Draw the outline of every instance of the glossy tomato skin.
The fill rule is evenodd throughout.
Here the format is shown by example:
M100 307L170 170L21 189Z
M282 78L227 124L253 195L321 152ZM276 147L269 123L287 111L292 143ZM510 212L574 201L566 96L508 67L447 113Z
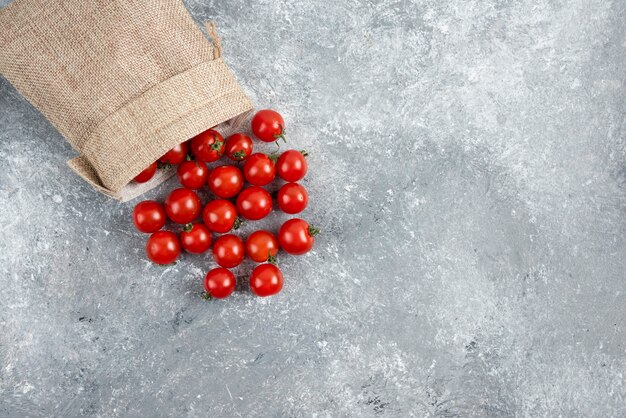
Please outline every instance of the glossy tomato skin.
M302 179L306 174L308 168L306 158L307 153L303 151L287 150L281 154L277 161L276 165L277 175L284 180L290 182L296 182Z
M287 183L280 188L277 197L277 202L280 209L284 212L290 214L294 214L299 213L307 207L308 201L308 195L306 189L302 186L296 183Z
M149 259L155 263L160 264L169 264L174 262L180 254L181 248L178 238L173 232L167 231L159 231L152 234L148 239L146 246L146 252Z
M194 191L182 188L180 188L172 191L168 196L165 202L165 209L168 216L172 221L181 224L186 224L191 222L197 218L201 211L201 203L199 197Z
M255 186L244 189L237 198L237 212L244 218L250 220L258 220L263 218L271 212L272 208L272 199L270 194L265 189Z
M282 273L274 264L261 264L254 269L251 275L249 283L251 291L258 296L264 297L274 295L278 293L282 290L284 281Z
M251 127L255 136L262 141L267 142L273 142L281 138L284 140L284 130L285 124L281 115L276 111L268 109L264 109L257 112L254 116L251 122Z
M196 159L207 163L216 161L223 155L225 146L223 136L218 132L212 129L203 132L191 139L191 150Z
M295 218L287 221L279 228L278 238L280 246L285 252L294 255L299 255L307 253L313 247L314 241L314 236L320 231L313 227L312 227L305 221L299 218Z
M242 133L236 133L227 138L225 146L225 153L230 160L237 161L243 161L247 159L252 153L253 149L253 143L249 136Z
M279 244L275 235L268 231L263 230L259 230L252 233L245 242L246 252L249 258L256 262L262 263L263 262L267 262L270 257L274 257L277 255L279 248Z
M246 161L243 170L246 181L255 186L263 186L273 181L276 175L274 163L266 154L260 153L254 153Z
M188 189L196 190L201 188L206 182L209 175L209 171L205 163L198 161L186 161L179 165L177 172L177 176L182 186Z
M150 180L154 175L155 174L158 167L156 162L154 162L140 173L134 178L134 181L138 183L144 183Z
M245 254L244 243L239 237L233 234L227 234L221 236L215 240L213 247L213 255L216 263L222 267L227 268L233 268L240 264L243 260Z
M160 158L159 161L164 164L177 165L181 163L186 159L188 151L188 142L183 142L173 148Z
M183 248L188 252L194 254L200 254L206 252L210 247L212 241L211 232L204 224L197 223L185 228L185 229L180 235L180 241Z
M209 189L217 196L221 198L228 198L236 196L240 192L243 187L244 181L243 175L240 169L234 166L225 165L214 168L209 175L208 182Z
M136 227L140 232L151 233L158 231L165 225L166 219L166 213L162 205L155 201L143 201L136 205L133 211L133 221Z
M236 287L236 279L232 272L231 272L225 268L215 268L209 271L205 277L204 284L205 291L214 298L219 299L225 298L232 294Z
M233 229L237 220L237 209L231 202L221 199L209 201L204 208L202 216L204 224L212 231L216 233L225 233Z

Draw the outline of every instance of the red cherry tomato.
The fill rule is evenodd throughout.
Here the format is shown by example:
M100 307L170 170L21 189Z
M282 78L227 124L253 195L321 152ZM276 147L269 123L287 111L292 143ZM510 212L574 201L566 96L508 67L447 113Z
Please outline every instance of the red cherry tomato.
M312 249L314 242L314 236L319 233L319 230L311 226L305 221L301 219L295 218L287 221L280 227L278 236L280 247L289 254L297 255L304 254Z
M271 212L272 208L272 199L269 193L264 188L253 186L243 190L237 198L237 210L240 215L246 219L251 220L258 220L263 218Z
M205 162L213 162L218 160L224 152L224 139L220 133L212 129L210 129L202 133L191 139L191 149L196 159Z
M282 153L278 159L276 165L277 174L284 180L290 182L296 182L302 179L305 175L307 171L307 163L305 158L308 154L304 151L289 150Z
M232 272L224 268L214 268L207 273L204 280L204 286L206 293L214 298L221 299L231 295L235 289L236 285L236 279Z
M279 208L284 212L290 214L295 214L304 210L308 203L308 195L306 189L302 186L296 183L287 183L280 188L278 193L277 200Z
M285 124L281 115L276 111L265 109L266 110L261 110L255 114L251 122L251 127L255 136L262 141L267 142L273 142L282 138L285 142Z
M181 224L186 224L191 222L197 218L201 211L201 203L197 194L189 189L180 188L172 191L167 198L165 202L165 209L168 216L174 222Z
M284 281L282 273L274 264L261 264L254 269L251 275L249 283L251 291L258 296L264 297L274 295L280 292L283 286Z
M177 176L182 186L186 188L195 190L201 188L206 182L209 175L209 171L205 163L198 161L186 161L179 165L177 172Z
M274 180L275 176L275 170L274 163L266 154L260 153L255 153L248 158L244 166L243 170L245 178L250 184L257 186L262 186L267 184Z
M144 183L148 181L153 177L156 172L157 168L157 164L158 163L154 162L140 173L134 178L134 181L138 183Z
M245 252L243 242L237 235L232 234L221 235L214 243L213 248L213 255L216 263L222 267L229 268L235 267L240 264L243 260Z
M166 219L166 213L162 205L155 201L143 201L136 205L133 211L133 221L136 227L140 232L151 233L158 231L165 225Z
M214 168L209 175L208 184L210 190L217 196L223 198L228 198L236 196L240 192L243 187L244 179L241 172L237 167L225 165Z
M210 202L204 208L202 216L204 224L212 231L218 233L225 233L238 226L237 211L235 205L226 200L218 199Z
M160 264L169 264L174 262L180 254L181 250L180 244L177 236L173 232L167 231L159 231L154 233L148 238L146 246L146 252L149 259L155 263Z
M252 233L245 242L246 252L249 258L256 262L266 262L277 255L279 244L277 239L274 234L264 230L259 230Z
M188 142L183 142L173 148L160 158L159 161L164 164L177 165L181 163L186 159L188 151Z
M234 161L242 161L248 158L252 154L253 148L253 143L251 139L246 135L242 133L236 133L227 138L225 146L225 153L227 157Z
M186 225L184 230L180 235L181 246L188 252L194 254L199 254L208 250L212 241L211 232L205 225L198 223L194 224L190 224Z

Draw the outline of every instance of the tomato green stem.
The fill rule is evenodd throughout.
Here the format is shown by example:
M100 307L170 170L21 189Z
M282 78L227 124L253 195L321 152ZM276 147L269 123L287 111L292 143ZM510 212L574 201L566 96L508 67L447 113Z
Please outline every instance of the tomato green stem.
M320 229L316 228L315 227L311 225L308 229L308 232L310 236L314 236L320 233Z
M213 299L212 295L207 292L205 292L202 294L202 298L206 300L211 300Z
M184 232L189 232L193 229L193 225L192 223L189 223L185 224L183 228Z
M278 261L277 257L270 254L268 257L267 262L267 263L272 264L277 266L278 265Z
M310 154L305 150L301 150L300 152L302 155L302 156L306 157Z
M279 125L281 129L281 132L278 134L274 134L273 137L278 140L277 141L276 140L278 146L280 146L278 143L279 138L280 139L281 139L286 143L287 141L285 135L285 128L281 125Z
M239 161L243 160L245 158L246 154L247 153L243 150L241 150L233 153L233 157Z
M243 219L239 218L237 218L234 223L233 228L233 230L236 230L240 228L245 222Z

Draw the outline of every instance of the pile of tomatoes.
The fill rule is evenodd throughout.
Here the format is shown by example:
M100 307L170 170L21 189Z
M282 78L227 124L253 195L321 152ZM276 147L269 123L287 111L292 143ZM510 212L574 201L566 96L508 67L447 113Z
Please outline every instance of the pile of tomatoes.
M273 182L277 176L286 182L279 190L276 197L278 208L288 214L298 214L309 204L307 190L297 182L304 178L307 171L306 153L302 151L288 150L279 155L253 152L253 140L243 133L236 133L225 139L217 130L210 129L172 149L135 178L136 183L151 180L159 165L177 166L177 177L182 187L171 191L163 204L149 199L134 206L133 221L139 231L150 234L145 248L149 259L158 264L170 264L177 261L183 249L188 253L201 254L212 248L213 259L219 267L211 269L203 280L207 297L226 298L236 289L236 278L229 269L240 265L246 256L259 264L252 272L249 279L250 291L259 296L271 296L281 291L284 279L275 259L279 249L294 255L306 254L313 247L314 237L319 231L302 219L294 218L283 223L277 234L264 230L258 230L249 235L245 241L233 232L244 222L260 220L269 215L273 208L273 197L263 187ZM278 112L266 109L256 113L251 122L252 133L262 142L284 141L284 120ZM243 168L233 165L220 165L210 169L206 164L216 162L224 155L233 161L243 164ZM203 205L196 191L206 186L216 198ZM168 219L183 226L179 234L163 229ZM220 235L213 240L213 234Z

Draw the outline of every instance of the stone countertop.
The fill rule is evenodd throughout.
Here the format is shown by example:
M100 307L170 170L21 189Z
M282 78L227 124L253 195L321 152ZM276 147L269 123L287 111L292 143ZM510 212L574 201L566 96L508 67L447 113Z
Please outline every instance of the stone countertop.
M0 84L0 416L38 415L163 416L440 416L626 416L626 384L626 2L601 0L537 1L324 1L263 2L190 0L186 3L196 19L217 18L226 60L258 108L272 107L285 115L291 147L308 149L310 170L304 183L310 192L310 206L302 216L323 229L312 252L302 257L280 256L287 286L279 296L261 300L243 289L226 301L202 300L202 277L213 264L206 256L185 256L182 263L166 268L150 264L144 257L145 236L134 231L130 216L134 203L120 204L94 192L64 165L74 154L58 132L2 78ZM174 186L173 180L146 196L162 199ZM257 225L274 228L286 217L277 215ZM251 267L248 262L236 270L243 282Z

